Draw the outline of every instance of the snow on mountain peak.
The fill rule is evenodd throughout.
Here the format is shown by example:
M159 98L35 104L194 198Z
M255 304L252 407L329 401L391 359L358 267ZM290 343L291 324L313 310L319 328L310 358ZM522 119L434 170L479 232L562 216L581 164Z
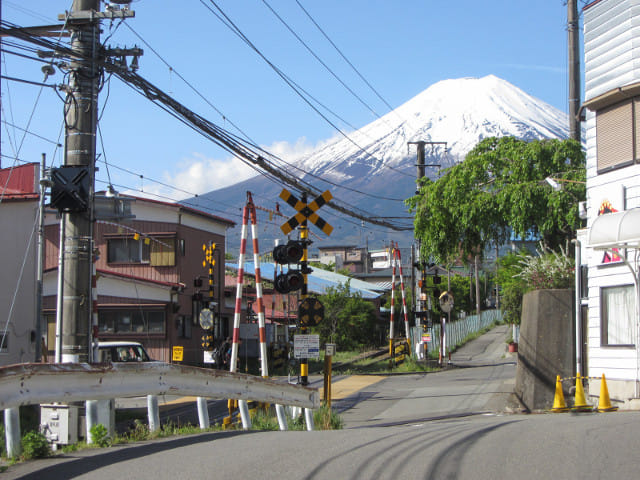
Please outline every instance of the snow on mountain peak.
M565 138L569 135L566 114L546 103L527 94L510 83L491 74L481 78L462 78L439 81L394 110L349 135L352 141L342 138L303 159L303 168L340 181L388 171L384 166L406 166L407 152L407 142L420 141L447 142L448 157L444 162L449 164L461 160L482 139L493 136L513 136L524 139Z

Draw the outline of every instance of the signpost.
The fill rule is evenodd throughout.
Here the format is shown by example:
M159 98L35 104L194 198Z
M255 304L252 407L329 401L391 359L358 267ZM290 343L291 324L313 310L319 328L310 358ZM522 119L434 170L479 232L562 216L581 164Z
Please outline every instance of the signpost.
M336 344L330 343L326 343L325 346L324 378L323 400L328 407L331 408L331 390L332 364L332 358L336 351Z

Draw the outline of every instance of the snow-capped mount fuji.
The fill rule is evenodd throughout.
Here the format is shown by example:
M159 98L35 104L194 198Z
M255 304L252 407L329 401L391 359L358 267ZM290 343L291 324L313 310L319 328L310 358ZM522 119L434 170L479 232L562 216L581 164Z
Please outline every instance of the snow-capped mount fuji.
M303 160L300 166L306 170L341 182L362 177L365 170L367 175L388 175L390 167L406 169L408 159L416 158L407 154L407 141L447 142L448 159L439 159L450 163L463 160L465 155L482 139L493 136L513 136L527 140L547 138L566 138L568 131L566 114L524 92L508 82L492 75L481 78L466 78L440 81L389 113L349 135L353 142L343 138L313 153Z
M568 137L568 123L566 114L546 103L529 95L503 79L491 75L481 78L465 78L440 81L389 113L345 137L339 137L304 158L295 161L296 166L309 173L303 178L321 190L330 189L334 197L342 202L365 211L372 217L407 217L406 206L400 201L389 201L388 198L405 199L410 197L415 193L416 149L408 149L408 142L447 142L447 152L426 149L426 164L439 164L444 168L464 159L465 155L482 139L494 136L512 136L526 140ZM363 224L358 220L340 215L326 206L319 212L335 229L328 239L316 240L317 245L346 244L378 248L391 239L408 245L412 232L384 232L382 227ZM241 206L245 203L247 190L253 192L263 198L273 198L273 204L264 206L273 208L283 185L276 185L261 175L246 181L190 199L189 204L196 204L206 212L219 198L223 203ZM273 228L260 243L273 246L272 238L283 238L278 229ZM427 169L427 175L434 177L438 173L437 169ZM239 228L237 233L229 231L229 241L233 244ZM285 215L295 213L286 205L282 209ZM327 180L340 186L324 183L319 178ZM290 170L298 176L300 171Z

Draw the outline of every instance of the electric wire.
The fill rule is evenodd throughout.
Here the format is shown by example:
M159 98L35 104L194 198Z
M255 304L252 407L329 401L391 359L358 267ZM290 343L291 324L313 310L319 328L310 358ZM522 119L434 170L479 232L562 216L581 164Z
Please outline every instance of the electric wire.
M105 61L102 66L109 71L115 74L131 87L148 98L178 119L211 140L222 148L235 155L263 174L262 169L266 171L267 177L275 181L279 179L299 191L305 191L313 195L319 195L318 191L309 184L302 180L285 175L266 161L265 158L251 151L247 146L240 143L236 137L193 113L133 72L124 69L120 66ZM64 45L37 38L18 28L15 34L25 40L47 48L52 48L62 54L74 57L78 56ZM329 206L341 212L367 222L377 224L395 230L399 227L391 223L377 220L372 220L367 212L360 214L338 204L338 202L332 201ZM3 29L12 24L2 20ZM207 127L202 131L203 126ZM157 102L161 100L161 105Z
M353 64L344 54L341 50L333 41L311 15L302 5L299 0L295 0L299 7L327 40L334 48L338 53L362 80L376 95L387 107L391 111L395 111L393 107L382 96L360 72Z
M385 165L383 161L377 158L356 142L325 115L311 102L309 98L313 98L281 70L272 63L242 32L231 20L217 4L214 0L209 0L221 14L219 15L206 5L204 0L200 0L203 5L211 12L226 26L230 29L238 36L267 63L286 84L313 110L327 123L348 141L354 145L357 149L365 154L377 163L377 167L388 168L406 176L413 176L404 172L389 165ZM224 16L224 20L220 16ZM318 104L320 103L314 99Z
M289 31L307 50L343 87L378 119L381 116L355 92L336 74L294 30L273 8L266 0L261 0L265 5L273 14Z
M214 105L197 89L188 81L170 64L137 32L127 23L124 25L147 47L153 52L170 71L175 73L186 85L220 115L223 120L227 121L255 148L259 149L264 153L277 160L283 164L295 169L306 175L309 175L328 184L357 193L375 198L392 201L405 201L401 199L370 194L323 178L303 169L298 166L286 161L281 158L266 151L257 145L257 143L245 132Z
M266 151L252 142L253 147L261 150L266 155L276 159L282 163L303 173L326 183L342 189L348 190L363 195L383 200L403 202L404 199L371 194L345 185L341 185L337 183L314 174L303 169L295 165L291 164L276 156ZM177 72L176 72L178 76L194 90L202 98L206 100L207 99L203 96ZM138 34L134 32L142 42L158 55L152 47ZM171 70L175 71L172 66L168 64L165 60L160 57L161 59ZM60 50L61 47L55 47L51 45L45 45L51 48ZM207 101L210 105L220 113L216 108ZM67 51L66 54L70 54L73 52ZM44 46L41 42L35 42ZM258 173L265 174L259 170ZM8 25L15 28L15 25ZM235 128L241 131L237 126ZM124 24L129 28L128 24ZM227 118L223 115L224 118Z

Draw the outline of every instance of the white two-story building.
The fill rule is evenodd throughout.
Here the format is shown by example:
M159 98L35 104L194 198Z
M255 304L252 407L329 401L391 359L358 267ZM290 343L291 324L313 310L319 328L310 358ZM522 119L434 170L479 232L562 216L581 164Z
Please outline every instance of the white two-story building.
M612 402L623 407L640 407L640 310L638 306L638 278L640 235L640 0L598 0L584 6L585 99L582 110L586 115L587 179L587 199L588 217L586 230L578 234L582 245L582 262L587 268L587 283L582 300L582 322L577 325L578 341L582 344L579 368L582 374L598 378L604 374ZM591 379L588 392L593 396L599 396L601 382Z

